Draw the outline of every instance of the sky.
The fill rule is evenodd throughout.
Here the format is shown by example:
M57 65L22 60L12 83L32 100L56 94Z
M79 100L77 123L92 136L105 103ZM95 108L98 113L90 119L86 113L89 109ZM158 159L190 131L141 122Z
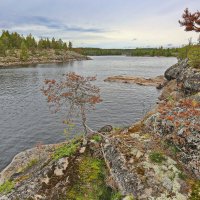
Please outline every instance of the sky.
M185 32L183 27L180 27L178 20L180 19L185 8L189 8L192 13L200 9L200 0L112 0L0 0L0 30L4 30L15 31L21 34L26 35L30 33L37 38L46 37L53 38L61 38L65 41L72 41L74 47L88 47L111 48L125 48L148 47L156 47L160 46L167 47L175 47L188 43L188 38L193 38L193 42L197 42L198 34L194 32Z

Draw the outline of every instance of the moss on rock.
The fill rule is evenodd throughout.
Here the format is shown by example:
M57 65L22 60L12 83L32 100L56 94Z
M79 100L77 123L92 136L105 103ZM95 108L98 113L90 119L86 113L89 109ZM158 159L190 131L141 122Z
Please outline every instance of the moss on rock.
M93 158L87 155L86 155L81 160L77 170L77 175L78 179L76 181L72 186L67 192L66 199L71 200L83 200L87 199L88 200L111 199L111 195L112 191L106 186L105 181L106 173L106 169L103 161L99 159Z
M6 182L1 185L0 186L0 194L7 194L11 192L14 187L14 183L11 181L7 180Z

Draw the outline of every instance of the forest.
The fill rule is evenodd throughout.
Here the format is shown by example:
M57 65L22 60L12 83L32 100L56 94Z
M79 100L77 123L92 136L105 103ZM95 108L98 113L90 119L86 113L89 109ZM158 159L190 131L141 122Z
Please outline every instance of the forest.
M17 49L21 49L23 53L29 50L33 52L37 49L54 49L65 50L72 49L72 42L69 41L68 43L62 41L62 39L58 39L57 41L54 37L52 39L46 38L41 38L38 40L37 40L30 34L26 36L20 35L19 33L15 32L10 33L8 30L3 30L1 35L0 36L0 55L1 57L8 56L11 51Z

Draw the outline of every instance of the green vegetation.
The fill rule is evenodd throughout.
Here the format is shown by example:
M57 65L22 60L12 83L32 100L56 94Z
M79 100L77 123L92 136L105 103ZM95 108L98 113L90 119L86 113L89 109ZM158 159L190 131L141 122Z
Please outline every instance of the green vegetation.
M8 53L14 52L10 50L20 49L20 58L22 61L26 61L28 58L28 51L30 51L33 53L36 49L40 50L43 49L68 50L68 45L70 50L71 48L72 50L72 42L68 42L70 43L68 44L60 39L56 40L57 39L53 38L51 40L48 38L41 38L38 42L30 33L28 36L24 37L24 36L19 34L16 32L10 33L9 31L3 30L1 35L0 36L0 56L6 56L10 54Z
M20 59L23 61L27 61L28 57L28 49L24 41L21 43L21 45L20 50L21 48L20 53Z
M95 134L96 135L93 135L92 139L96 141L96 142L100 142L102 139L103 138L99 135Z
M185 173L181 172L179 172L178 175L179 178L183 180L186 180L187 179L187 175Z
M158 48L145 48L127 49L110 49L92 48L75 48L74 50L84 55L93 56L113 55L119 55L136 56L164 56L168 57L173 56L177 56L178 50L177 48L168 48L166 49L162 47Z
M7 194L11 192L14 187L14 183L11 181L7 180L4 184L0 185L0 194Z
M151 161L159 164L166 160L166 159L162 153L160 152L153 152L151 153L150 153L149 157Z
M76 153L77 150L80 146L80 142L79 142L75 140L72 140L74 141L67 143L69 144L65 144L55 150L55 152L52 156L53 159L57 160L63 157L65 157L73 155L75 153Z
M200 45L187 45L179 49L178 54L178 58L180 59L184 59L188 58L189 60L189 65L192 67L196 68L200 68Z
M191 67L198 68L200 69L200 45L194 45L196 46L192 46L189 51L188 54L189 64Z
M176 145L175 145L169 141L165 141L161 144L163 144L164 148L169 149L172 153L174 155L178 155L176 154L180 152L180 149L177 148Z
M199 200L200 198L200 180L196 181L196 182L192 187L192 192L190 197L189 200Z
M183 46L183 47L178 49L178 53L177 57L182 60L183 59L189 58L188 57L188 53L191 47L191 45L185 45L187 46Z
M122 195L120 192L116 192L112 194L111 199L112 200L121 200L123 196Z
M120 127L113 127L113 131L121 131L123 129ZM125 128L124 126L123 128Z
M133 50L132 51L131 56L153 56L151 57L156 56L162 56L169 57L176 56L177 54L177 49L175 48L168 48L166 49L162 47L158 48L137 48Z
M76 180L73 186L67 192L66 200L84 200L86 199L89 200L98 200L100 199L107 200L111 199L111 195L112 191L106 186L105 181L106 173L106 169L103 161L99 159L93 158L90 156L86 156L82 158L81 162L78 166L77 174L78 178Z
M75 48L74 50L79 53L84 54L82 55L94 56L98 56L113 55L125 55L123 54L127 55L130 54L130 49L109 49L93 48Z
M38 163L38 159L34 159L30 160L31 161L27 164L26 168L28 169L37 164Z
M35 159L30 160L28 164L24 167L18 170L18 172L24 172L28 169L29 169L38 163L39 160L35 158Z

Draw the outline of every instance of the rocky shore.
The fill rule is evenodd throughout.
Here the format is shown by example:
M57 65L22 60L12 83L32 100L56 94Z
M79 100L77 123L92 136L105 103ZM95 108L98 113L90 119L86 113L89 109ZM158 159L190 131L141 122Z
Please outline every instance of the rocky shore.
M146 86L155 86L157 87L164 84L164 76L159 76L151 78L137 77L133 76L129 76L117 75L119 76L114 76L106 78L104 81L109 82L116 82L121 83L136 84Z
M189 67L187 59L169 68L165 73L166 82L158 101L157 105L138 122L128 128L114 129L100 135L96 134L89 137L87 145L82 144L82 139L74 140L70 143L42 146L27 151L16 156L11 164L4 170L0 174L0 199L4 200L9 199L87 199L91 200L100 199L131 200L135 199L142 200L195 200L200 199L200 70Z
M50 63L63 63L72 61L83 60L89 60L90 58L86 56L79 54L73 51L56 50L50 49L48 50L35 50L34 53L30 51L28 53L28 57L25 59L20 59L20 50L16 50L5 57L0 57L0 67L16 66L27 65L39 64Z

